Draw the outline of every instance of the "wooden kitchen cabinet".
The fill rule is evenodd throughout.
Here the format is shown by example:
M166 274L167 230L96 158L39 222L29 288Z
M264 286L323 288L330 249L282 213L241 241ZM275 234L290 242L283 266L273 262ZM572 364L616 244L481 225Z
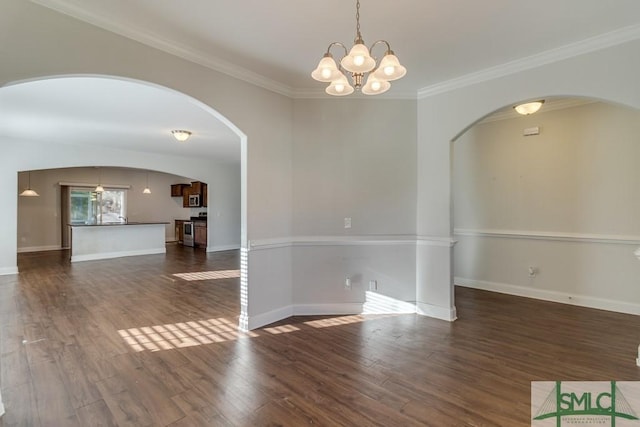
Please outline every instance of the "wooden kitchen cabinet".
M189 196L193 193L190 191L192 191L190 186L186 187L185 187L183 191L183 206L184 208L188 208L189 206Z
M191 184L190 188L191 194L202 194L202 185L204 184L198 181L193 181L195 182L191 182Z
M185 185L182 195L183 199L183 207L189 207L189 195L200 195L200 206L207 207L207 184L198 181L194 181L189 185Z
M201 195L202 205L203 207L207 207L208 192L208 188L207 184L203 183L202 186L202 197Z
M207 223L204 221L194 221L194 242L196 247L202 247L206 248L207 244Z
M190 188L190 184L175 184L171 185L171 197L183 197L184 192L186 188Z

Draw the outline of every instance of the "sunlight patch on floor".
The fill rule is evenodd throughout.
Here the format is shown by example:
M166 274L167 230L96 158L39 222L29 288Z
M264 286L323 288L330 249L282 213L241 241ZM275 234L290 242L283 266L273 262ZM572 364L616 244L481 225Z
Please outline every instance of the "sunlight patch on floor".
M255 338L265 334L276 335L314 329L341 326L401 315L407 313L415 313L415 309L413 304L400 301L372 292L366 292L365 312L355 315L339 315L293 324L288 324L266 327L257 332L249 331L245 332L230 320L223 318L214 318L206 320L190 321L161 325L138 327L119 330L119 334L128 345L136 352L147 351L160 351L233 341L243 338ZM235 274L239 276L240 270L226 270L220 271L193 273L188 273L184 275L203 275L208 273ZM197 278L185 280L206 280L214 277Z
M304 322L304 324L310 326L314 328L321 328L338 326L357 323L388 317L394 316L397 314L388 313L390 314L379 314L357 315L334 317L310 321Z
M187 281L212 280L219 279L240 278L240 270L220 270L216 271L193 272L189 273L178 273L172 275Z
M224 318L212 319L142 327L119 330L119 334L135 352L168 350L231 341L246 337L259 336L252 332L241 332L233 322Z

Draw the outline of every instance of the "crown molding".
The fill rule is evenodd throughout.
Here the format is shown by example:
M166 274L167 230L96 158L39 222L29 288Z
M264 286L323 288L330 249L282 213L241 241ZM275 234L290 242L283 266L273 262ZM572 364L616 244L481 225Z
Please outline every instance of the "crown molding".
M157 49L265 89L291 98L306 99L328 98L323 89L297 89L202 51L196 50L188 46L167 40L155 33L141 31L118 23L111 19L88 12L63 0L30 0L31 2ZM420 89L416 92L393 92L374 97L378 99L399 99L412 100L421 99L524 71L548 64L620 44L640 38L640 23L543 52L438 83Z
M640 39L640 24L636 24L556 48L479 71L441 82L418 90L418 99L422 99L454 90L513 74L574 57L635 40Z
M31 2L69 16L114 33L203 66L257 86L293 98L293 89L289 86L283 84L242 67L236 65L207 53L197 50L181 44L169 41L154 33L142 31L118 23L113 20L86 11L63 0L30 0Z

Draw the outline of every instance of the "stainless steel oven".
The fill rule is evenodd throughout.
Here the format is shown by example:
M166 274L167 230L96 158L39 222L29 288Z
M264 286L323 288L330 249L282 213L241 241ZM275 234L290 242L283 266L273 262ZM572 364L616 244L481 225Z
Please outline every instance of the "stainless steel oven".
M183 225L183 245L185 246L189 246L194 247L194 235L195 231L193 222L184 222Z

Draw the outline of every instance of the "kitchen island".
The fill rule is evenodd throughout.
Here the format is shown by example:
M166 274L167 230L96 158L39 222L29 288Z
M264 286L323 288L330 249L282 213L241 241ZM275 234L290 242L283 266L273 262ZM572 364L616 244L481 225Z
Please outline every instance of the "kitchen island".
M70 223L71 233L71 262L96 260L132 256L166 253L165 240L165 229L167 222L130 222L126 223L78 225Z

